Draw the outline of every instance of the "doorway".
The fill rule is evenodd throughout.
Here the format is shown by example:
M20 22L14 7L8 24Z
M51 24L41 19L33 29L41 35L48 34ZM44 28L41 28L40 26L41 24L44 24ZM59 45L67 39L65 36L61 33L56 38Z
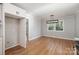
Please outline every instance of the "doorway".
M26 18L18 16L12 15L6 13L5 16L5 50L7 50L17 46L22 46L20 47L26 48L27 42L29 41L28 38L28 20Z
M19 43L19 36L18 38L19 34L18 36L19 32L19 20L15 18L9 17L6 16L5 19L5 39L6 37L5 44L5 49L9 49L10 48L18 45Z

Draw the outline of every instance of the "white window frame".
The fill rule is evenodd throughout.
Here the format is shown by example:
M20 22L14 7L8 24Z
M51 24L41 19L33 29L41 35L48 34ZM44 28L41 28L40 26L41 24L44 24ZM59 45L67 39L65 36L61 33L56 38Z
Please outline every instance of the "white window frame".
M54 30L50 30L48 29L49 25L48 23L47 26L47 31L51 31L58 32L63 32L64 30L64 20L60 20L58 21L63 21L63 30L56 30L56 25L54 25Z

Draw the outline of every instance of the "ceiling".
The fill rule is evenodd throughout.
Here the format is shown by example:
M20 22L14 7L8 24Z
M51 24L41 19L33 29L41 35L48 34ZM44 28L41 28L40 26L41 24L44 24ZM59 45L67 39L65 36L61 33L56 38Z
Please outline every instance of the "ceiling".
M15 5L24 9L29 13L35 14L38 15L42 15L40 16L44 15L48 15L52 14L58 16L62 16L69 15L73 14L79 10L79 4L77 3L12 3Z
M29 13L30 13L39 8L46 5L51 4L49 3L11 3L19 7L24 9Z

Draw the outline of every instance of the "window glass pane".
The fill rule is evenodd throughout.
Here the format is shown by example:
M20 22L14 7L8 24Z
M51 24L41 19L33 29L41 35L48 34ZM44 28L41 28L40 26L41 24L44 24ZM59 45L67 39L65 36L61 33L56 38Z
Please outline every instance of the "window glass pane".
M64 25L62 20L56 20L58 21L53 20L55 21L49 21L47 22L48 28L47 26L48 30L49 30L62 31L63 31L63 25Z
M63 21L58 21L60 22L56 23L56 30L58 31L62 31L63 29Z
M48 30L54 30L54 24L48 24Z

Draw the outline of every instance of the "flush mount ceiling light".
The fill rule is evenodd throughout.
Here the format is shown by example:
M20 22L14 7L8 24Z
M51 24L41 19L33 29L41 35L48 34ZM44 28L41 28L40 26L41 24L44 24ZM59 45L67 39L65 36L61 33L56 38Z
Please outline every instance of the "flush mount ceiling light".
M50 20L57 20L59 19L55 19L54 15L50 15L49 21Z
M55 15L51 15L49 16L53 16Z
M50 15L49 19L47 20L47 24L52 23L58 23L59 22L57 18L56 20L54 17L54 15Z

